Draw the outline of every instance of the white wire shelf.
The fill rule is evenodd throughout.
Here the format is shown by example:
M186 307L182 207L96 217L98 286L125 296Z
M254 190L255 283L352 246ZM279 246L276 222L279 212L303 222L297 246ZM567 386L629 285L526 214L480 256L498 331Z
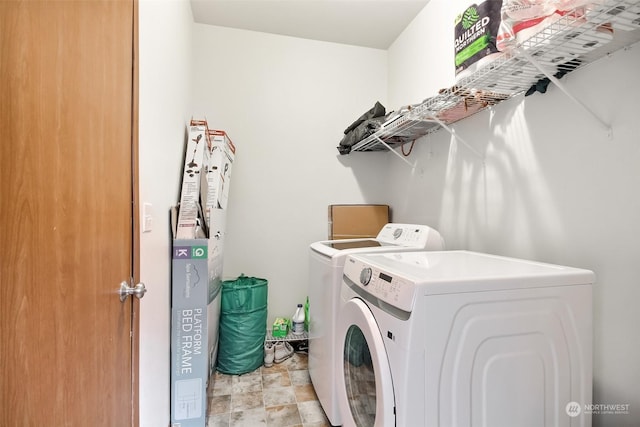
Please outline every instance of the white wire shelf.
M501 102L523 94L543 79L548 78L554 83L559 83L554 76L560 76L590 64L607 55L640 41L640 0L597 0L591 4L586 13L571 12L550 23L538 32L509 50L497 55L494 60L467 77L460 79L455 86L442 90L436 95L425 99L422 103L407 107L392 116L373 134L352 146L351 151L384 151L429 134Z
M308 332L306 331L299 335L296 335L290 332L284 337L274 337L271 330L267 330L266 333L265 341L269 342L282 341L300 341L308 339Z

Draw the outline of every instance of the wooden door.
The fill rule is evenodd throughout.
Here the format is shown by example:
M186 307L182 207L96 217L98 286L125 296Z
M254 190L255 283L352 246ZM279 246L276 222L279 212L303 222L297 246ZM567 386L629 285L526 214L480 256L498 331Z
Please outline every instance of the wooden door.
M0 2L0 373L0 426L126 426L135 424L135 392L132 331L132 298L121 304L117 291L121 282L133 276L133 202L135 198L132 167L135 119L133 77L134 1L4 0Z

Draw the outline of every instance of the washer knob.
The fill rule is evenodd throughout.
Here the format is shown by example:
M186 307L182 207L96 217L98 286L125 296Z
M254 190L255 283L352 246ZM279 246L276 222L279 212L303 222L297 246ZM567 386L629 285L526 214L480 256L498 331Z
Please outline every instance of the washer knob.
M401 228L396 228L393 233L393 236L395 240L399 239L403 233L403 229Z
M367 286L369 283L371 279L372 275L372 269L368 267L364 267L366 268L363 268L360 274L360 281L362 285Z

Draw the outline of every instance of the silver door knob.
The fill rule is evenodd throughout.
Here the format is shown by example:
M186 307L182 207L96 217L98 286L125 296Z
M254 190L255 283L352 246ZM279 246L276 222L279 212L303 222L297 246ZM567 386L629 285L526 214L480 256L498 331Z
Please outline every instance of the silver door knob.
M120 301L123 302L126 300L129 295L133 295L139 299L141 299L147 291L144 283L139 283L133 287L129 286L127 282L123 281L121 284L119 291Z

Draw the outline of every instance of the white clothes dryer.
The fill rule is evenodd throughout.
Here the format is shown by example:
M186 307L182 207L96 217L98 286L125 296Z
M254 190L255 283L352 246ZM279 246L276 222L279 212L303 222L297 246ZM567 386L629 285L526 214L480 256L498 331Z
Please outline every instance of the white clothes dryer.
M337 313L339 304L344 262L347 254L366 253L399 252L407 250L444 250L444 242L441 235L434 229L425 225L388 223L384 226L375 238L318 241L310 245L309 284L309 351L308 364L310 376L318 398L331 424L341 425L336 395L336 364L342 359L336 349L335 332Z
M349 255L345 264L337 333L342 360L338 367L338 401L344 426L506 427L561 426L591 426L591 416L570 411L571 405L587 405L592 401L592 285L595 276L591 271L464 251Z

